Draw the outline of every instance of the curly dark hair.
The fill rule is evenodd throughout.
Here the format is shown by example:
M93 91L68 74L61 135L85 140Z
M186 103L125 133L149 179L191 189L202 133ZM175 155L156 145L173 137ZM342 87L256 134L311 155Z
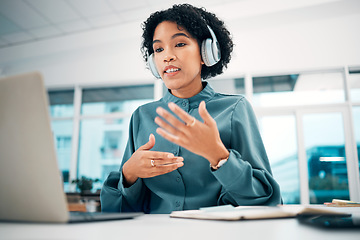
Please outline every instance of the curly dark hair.
M203 64L201 74L202 79L206 79L217 75L223 73L224 68L226 68L231 58L231 54L233 49L233 43L229 32L226 28L223 21L219 19L212 13L208 12L203 8L198 8L188 4L180 4L178 5L174 5L170 8L166 10L156 12L150 15L150 17L142 24L143 34L142 36L143 40L141 47L141 51L143 55L144 60L147 61L149 56L154 52L152 44L153 44L153 36L156 28L162 21L169 21L177 23L179 26L185 28L198 42L200 48L201 46L201 42L207 38L211 37L210 33L206 25L210 26L214 32L220 45L221 57L220 61L211 67L204 66Z

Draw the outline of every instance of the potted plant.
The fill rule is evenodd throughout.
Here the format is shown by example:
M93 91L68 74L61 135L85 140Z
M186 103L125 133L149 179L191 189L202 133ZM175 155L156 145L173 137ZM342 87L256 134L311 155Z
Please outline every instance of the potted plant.
M96 178L97 179L86 178L88 177L83 176L79 179L76 179L72 181L72 183L76 183L77 188L80 192L82 194L86 193L91 191L93 187L93 183L95 182L99 182L100 180Z

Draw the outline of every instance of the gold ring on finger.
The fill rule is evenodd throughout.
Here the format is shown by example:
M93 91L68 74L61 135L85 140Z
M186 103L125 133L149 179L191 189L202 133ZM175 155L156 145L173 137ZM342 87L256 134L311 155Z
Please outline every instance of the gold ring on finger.
M193 120L190 124L186 123L186 126L191 127L193 127L195 124L196 120L193 116Z

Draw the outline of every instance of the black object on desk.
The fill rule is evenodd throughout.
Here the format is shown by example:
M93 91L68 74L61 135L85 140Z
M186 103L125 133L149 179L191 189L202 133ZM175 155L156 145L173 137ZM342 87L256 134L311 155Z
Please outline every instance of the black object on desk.
M328 215L306 216L298 216L297 218L300 223L316 227L327 228L341 229L348 228L358 228L360 231L360 215L354 215L356 214L350 215L351 214L347 215L340 216L332 215Z

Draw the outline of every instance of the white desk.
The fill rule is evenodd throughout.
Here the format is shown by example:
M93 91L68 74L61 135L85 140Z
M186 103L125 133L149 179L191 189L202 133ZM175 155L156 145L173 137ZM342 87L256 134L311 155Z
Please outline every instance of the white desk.
M176 239L187 240L194 239L199 240L240 239L283 240L303 240L320 239L332 240L347 239L345 240L360 239L360 229L346 230L320 229L299 224L295 218L285 219L240 221L231 222L206 220L177 219L171 218L167 215L144 215L131 220L125 220L104 222L73 224L48 224L0 223L0 239L48 239L93 239L100 240L121 239L134 240L138 239L145 240L167 240Z

